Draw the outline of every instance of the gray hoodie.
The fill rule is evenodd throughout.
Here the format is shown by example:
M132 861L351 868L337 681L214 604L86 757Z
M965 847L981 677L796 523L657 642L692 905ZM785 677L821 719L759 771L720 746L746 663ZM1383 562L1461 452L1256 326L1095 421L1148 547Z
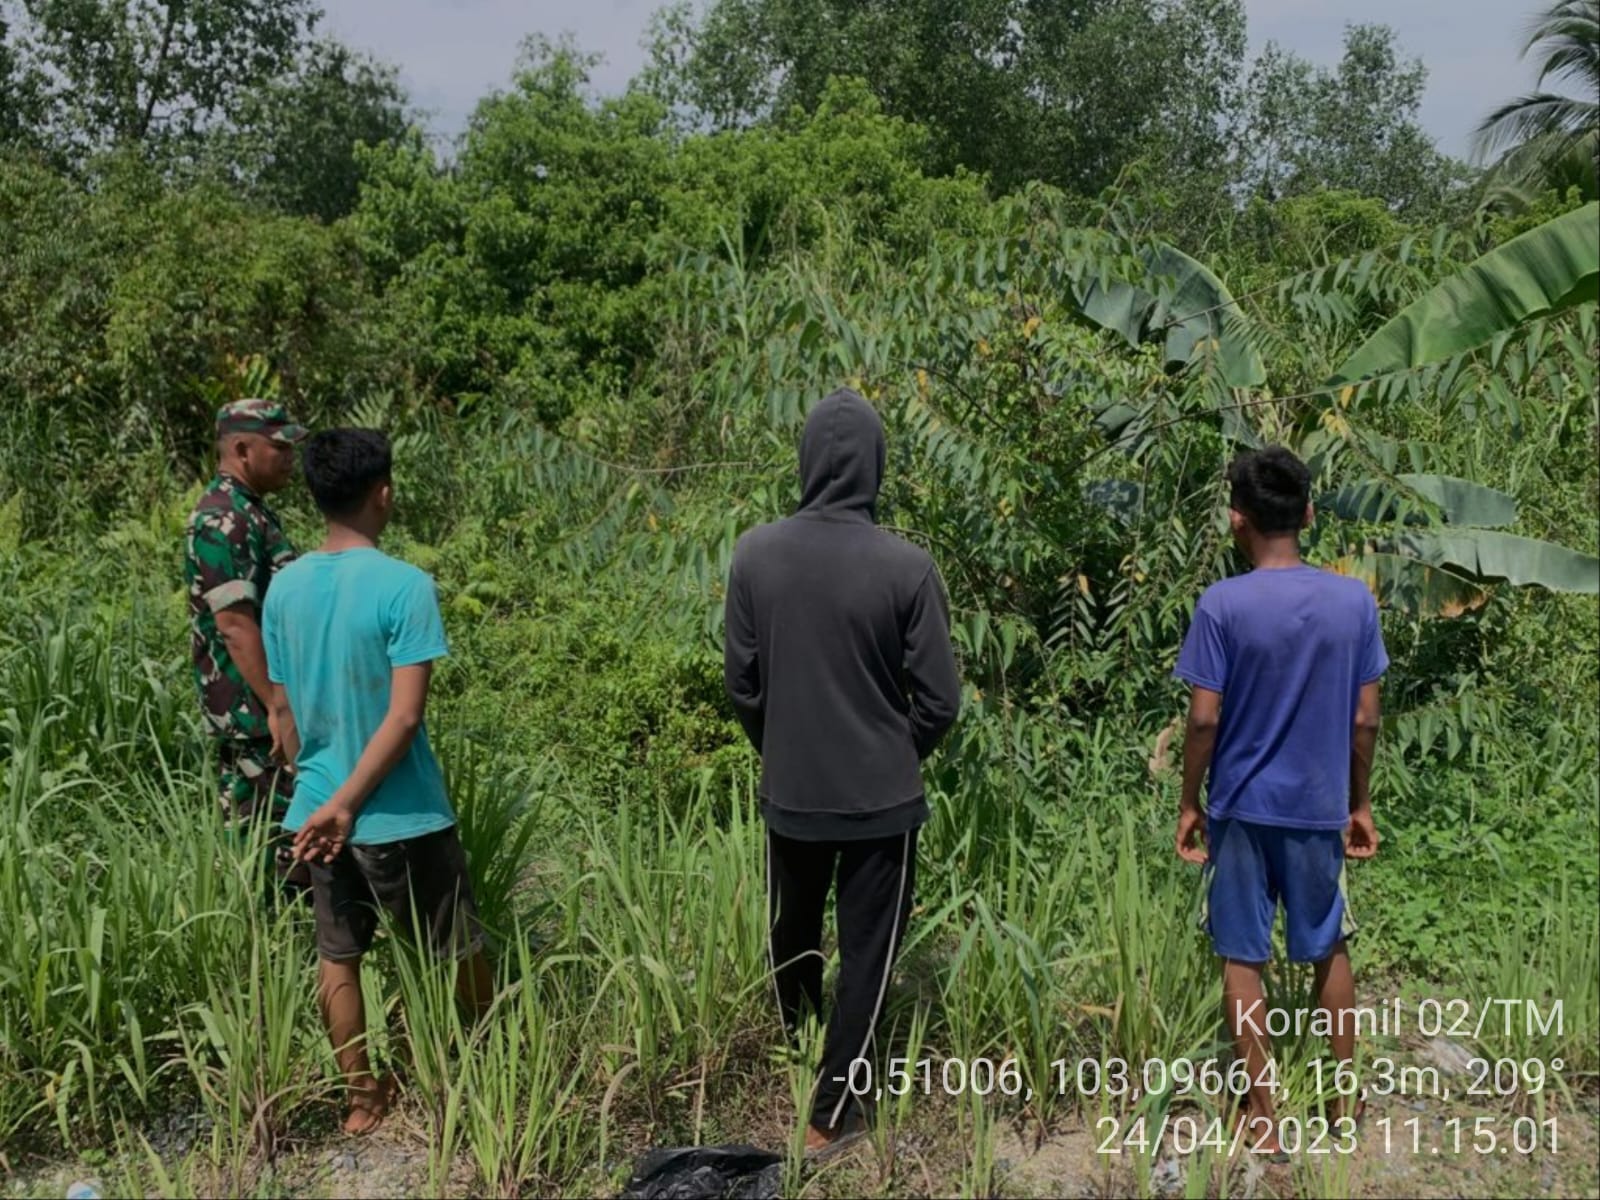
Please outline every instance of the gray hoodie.
M735 547L726 600L725 683L738 717L762 758L761 807L770 829L783 836L812 841L874 838L897 835L922 824L928 816L919 766L957 715L961 687L950 641L947 603L938 572L926 551L875 526L875 507L885 465L885 440L881 419L861 396L842 389L822 400L808 416L799 452L803 497L796 515L746 531Z

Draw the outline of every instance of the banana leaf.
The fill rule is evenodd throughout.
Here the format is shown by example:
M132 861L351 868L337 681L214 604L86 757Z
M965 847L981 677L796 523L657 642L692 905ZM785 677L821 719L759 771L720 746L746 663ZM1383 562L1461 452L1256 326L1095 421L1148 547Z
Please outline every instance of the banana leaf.
M1509 525L1515 521L1517 510L1514 498L1496 489L1451 476L1403 473L1394 478L1407 489L1426 498L1442 510L1445 521L1452 525L1490 527ZM1346 519L1373 522L1393 520L1397 506L1393 490L1383 479L1369 479L1356 483L1343 485L1337 491L1318 497L1318 507L1333 512Z
M1553 314L1600 297L1600 201L1565 214L1524 233L1489 252L1428 291L1385 324L1335 371L1328 383L1335 386L1422 366L1478 347L1531 319Z
M1454 618L1484 606L1489 596L1487 587L1446 569L1426 564L1406 555L1372 549L1324 563L1323 569L1364 580L1380 604L1423 618Z
M1207 267L1175 248L1159 242L1144 255L1146 278L1137 285L1123 280L1091 280L1085 285L1079 303L1081 313L1093 323L1121 334L1133 346L1154 335L1164 338L1164 360L1168 366L1185 365L1205 353L1216 353L1222 378L1229 387L1255 387L1266 381L1262 358L1250 343L1248 324L1227 288Z
M1600 595L1600 558L1553 543L1494 530L1441 530L1422 533L1406 533L1395 541L1395 550L1433 566L1442 567L1480 581L1505 581L1517 586L1535 585L1552 591Z

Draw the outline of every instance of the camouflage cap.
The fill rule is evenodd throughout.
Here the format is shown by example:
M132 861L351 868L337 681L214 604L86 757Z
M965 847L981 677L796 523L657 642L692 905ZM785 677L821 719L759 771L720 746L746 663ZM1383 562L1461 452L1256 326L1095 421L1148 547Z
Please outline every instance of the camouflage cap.
M307 429L291 421L284 405L273 399L247 398L230 402L220 407L216 415L216 432L219 437L229 434L250 433L263 434L277 441L291 444L299 441L307 435Z

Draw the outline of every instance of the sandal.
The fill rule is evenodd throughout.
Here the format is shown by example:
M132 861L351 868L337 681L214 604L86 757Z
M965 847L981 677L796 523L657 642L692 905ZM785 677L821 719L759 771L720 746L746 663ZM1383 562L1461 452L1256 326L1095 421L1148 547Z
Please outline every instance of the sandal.
M366 1136L376 1131L383 1123L398 1093L398 1088L392 1076L387 1076L370 1088L352 1089L347 1113L341 1124L342 1132L350 1136Z
M1233 1132L1240 1133L1241 1148L1258 1160L1262 1160L1270 1164L1287 1164L1292 1160L1289 1152L1280 1147L1272 1152L1257 1152L1249 1145L1247 1136L1250 1131L1247 1127L1240 1132L1240 1124L1246 1121L1264 1119L1250 1117L1247 1101L1236 1107L1231 1124Z
M818 1165L830 1161L858 1143L868 1135L870 1127L863 1116L857 1113L820 1145L805 1147L804 1160L807 1165ZM827 1134L813 1125L808 1127L808 1134L813 1132Z

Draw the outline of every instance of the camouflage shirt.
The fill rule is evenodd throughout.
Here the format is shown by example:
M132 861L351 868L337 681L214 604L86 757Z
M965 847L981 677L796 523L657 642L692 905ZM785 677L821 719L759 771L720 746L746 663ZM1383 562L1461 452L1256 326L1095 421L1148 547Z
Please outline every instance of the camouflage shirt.
M189 518L186 535L184 573L189 595L192 661L208 731L218 737L242 740L261 740L270 737L265 710L230 657L216 624L216 613L238 603L251 603L258 615L272 576L294 558L294 552L276 517L250 489L229 475L219 475L209 486Z

